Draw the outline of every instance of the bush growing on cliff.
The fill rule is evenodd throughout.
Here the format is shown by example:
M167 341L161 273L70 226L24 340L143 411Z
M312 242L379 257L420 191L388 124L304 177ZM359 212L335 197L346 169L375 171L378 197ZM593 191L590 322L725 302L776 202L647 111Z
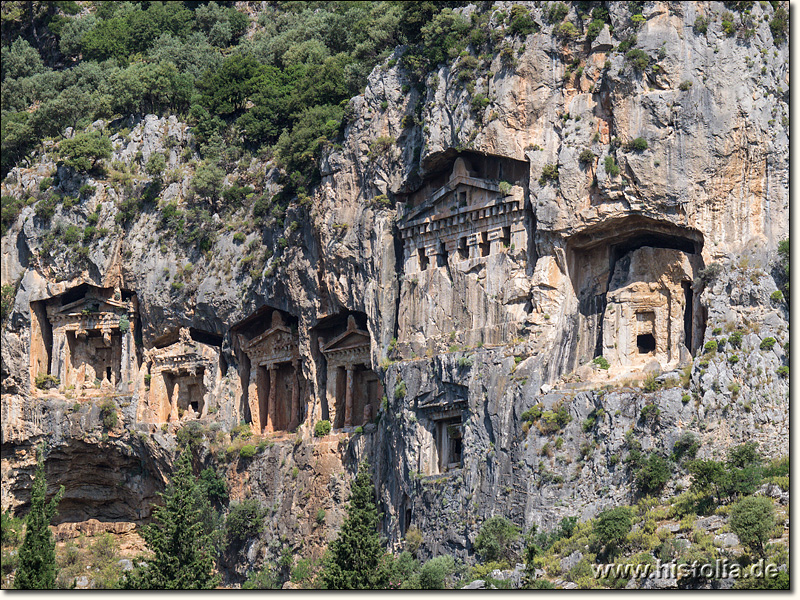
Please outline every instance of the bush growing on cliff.
M66 166L70 167L79 172L85 173L94 169L99 161L106 158L110 158L112 150L111 142L107 136L102 135L98 132L78 133L73 137L62 141L59 145L59 152Z
M772 502L768 497L755 497L751 496L740 499L731 509L730 526L732 530L739 538L741 542L763 558L765 554L764 546L769 540L775 525L775 514Z
M37 451L37 466L31 490L31 504L26 520L25 536L19 551L19 565L15 574L14 585L15 589L53 589L55 585L56 568L55 553L55 540L49 526L64 492L63 485L51 500L47 503L47 485L44 469L44 449L40 446Z
M60 384L60 380L58 377L48 374L38 374L35 379L35 384L37 388L45 390L50 389L57 388Z
M495 516L488 519L482 524L474 545L475 550L484 562L495 561L504 561L510 565L516 555L513 548L520 536L519 528L503 516Z
M650 495L657 495L661 492L669 480L671 473L671 467L667 460L655 453L651 453L643 463L641 467L635 475L635 483L638 490L641 494Z
M109 399L105 399L100 406L100 414L104 427L109 430L114 429L118 423L118 415L116 403Z
M605 546L605 552L608 557L615 556L627 535L631 530L633 524L631 508L625 507L617 507L603 512L598 516L593 525L593 534L598 543Z
M331 430L331 424L329 420L319 420L315 425L314 429L314 433L315 437L323 437L329 434Z
M614 177L620 174L621 171L614 158L612 155L607 155L604 160L605 171L610 177Z
M252 498L248 498L240 502L231 504L230 511L225 522L225 529L227 538L235 543L242 543L260 534L264 527L264 520L268 513L267 508L262 508L256 499Z
M539 179L539 184L543 186L550 182L558 182L559 175L558 170L558 166L554 164L548 164L543 167L541 175Z

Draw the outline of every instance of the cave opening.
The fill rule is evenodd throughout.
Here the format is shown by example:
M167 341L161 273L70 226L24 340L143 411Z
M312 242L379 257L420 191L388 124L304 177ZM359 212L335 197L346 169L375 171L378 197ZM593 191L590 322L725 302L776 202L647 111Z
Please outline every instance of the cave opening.
M654 352L656 348L656 342L655 337L651 334L641 334L637 336L636 342L637 346L638 354L649 354Z
M420 270L424 271L428 269L429 260L426 254L426 248L418 248L418 258L419 262Z
M590 227L570 237L566 243L567 268L578 302L578 326L571 343L563 343L563 352L558 358L558 372L568 372L584 362L601 355L614 364L630 368L652 355L665 365L677 364L681 359L680 349L684 344L691 351L696 345L694 338L702 323L702 306L695 300L691 280L703 266L702 250L704 242L702 233L695 229L639 215L629 215ZM652 287L656 282L660 290Z
M481 232L479 245L481 257L485 257L489 256L490 252L490 242L488 238L488 232Z
M460 260L466 260L468 257L468 249L466 236L459 239L458 248L458 255Z
M444 242L440 241L438 245L438 250L436 256L437 267L445 267L447 264L447 257L446 248Z

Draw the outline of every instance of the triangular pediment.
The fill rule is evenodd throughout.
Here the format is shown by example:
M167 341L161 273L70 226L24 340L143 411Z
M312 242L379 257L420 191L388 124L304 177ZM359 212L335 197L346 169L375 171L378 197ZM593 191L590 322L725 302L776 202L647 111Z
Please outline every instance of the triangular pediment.
M80 314L86 311L93 313L101 313L108 312L117 314L127 311L127 305L123 302L110 299L102 299L91 296L87 296L59 308L55 312L55 314L65 315L74 314Z
M348 331L333 340L325 346L323 352L329 352L339 350L349 349L358 347L369 346L370 340L369 334L366 331L358 330Z
M252 339L248 341L246 347L251 348L258 346L268 345L270 341L281 339L292 338L292 333L290 328L286 326L280 325L271 328Z

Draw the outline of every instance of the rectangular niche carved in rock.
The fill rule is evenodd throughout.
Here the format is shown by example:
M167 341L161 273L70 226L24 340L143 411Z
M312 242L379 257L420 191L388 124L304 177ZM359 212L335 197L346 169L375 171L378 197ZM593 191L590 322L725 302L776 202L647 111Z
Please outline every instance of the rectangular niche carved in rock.
M382 383L376 374L371 370L370 337L367 331L358 328L354 315L348 317L346 330L329 341L321 340L320 348L327 362L327 399L329 407L333 407L332 424L334 429L348 428L367 424L372 421L377 412L383 392Z
M249 340L240 337L240 345L250 361L248 398L252 427L260 434L294 429L301 423L301 398L304 387L300 367L299 342L297 332L287 325L281 312L273 309L270 327L262 333Z
M61 294L42 301L31 302L32 323L31 334L31 377L34 382L37 376L48 374L58 378L61 390L69 388L79 394L99 388L105 391L130 391L137 371L134 332L137 316L136 295L112 288L99 288L86 284L82 284Z
M174 342L145 351L145 357L150 377L150 386L140 404L138 419L142 422L160 424L193 418L205 417L214 395L214 388L220 363L220 349L216 346L200 342L195 337L214 341L212 335L201 332L193 332L188 328L181 328L178 332L164 337L166 343L177 338Z

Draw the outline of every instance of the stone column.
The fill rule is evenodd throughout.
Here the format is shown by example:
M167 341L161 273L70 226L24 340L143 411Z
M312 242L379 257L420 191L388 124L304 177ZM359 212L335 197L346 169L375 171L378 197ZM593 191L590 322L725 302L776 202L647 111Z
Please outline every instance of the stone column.
M66 364L68 350L65 330L61 326L53 331L53 341L51 355L50 373L60 379L66 385L65 379L66 375L65 362Z
M276 418L277 384L277 373L278 369L276 363L269 366L270 384L267 406L268 413L265 432L272 432L274 429Z
M345 408L345 419L344 426L347 427L352 426L353 396L354 375L353 375L354 365L346 365L346 385Z
M170 409L169 422L179 421L180 417L178 411L177 403L179 395L179 387L180 385L177 377L175 377L175 381L173 386L172 395L169 399L171 408Z
M295 359L292 362L293 369L292 384L291 416L290 418L289 429L292 430L299 425L300 421L299 412L299 361Z
M258 362L253 361L251 366L248 387L247 395L251 419L251 427L254 433L258 435L262 433L260 426L260 412L257 379L259 368Z

